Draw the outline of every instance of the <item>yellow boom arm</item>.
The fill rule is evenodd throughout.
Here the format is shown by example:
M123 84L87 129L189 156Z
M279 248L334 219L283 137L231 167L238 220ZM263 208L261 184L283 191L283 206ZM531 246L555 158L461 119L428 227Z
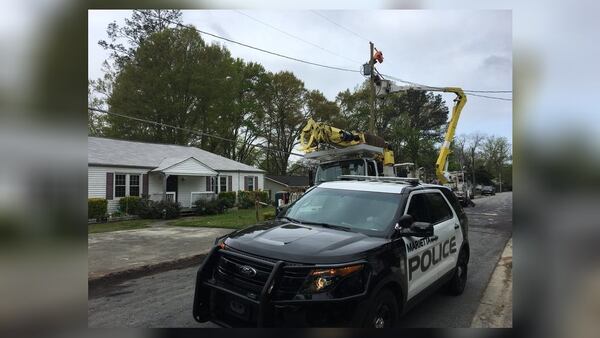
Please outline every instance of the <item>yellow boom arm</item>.
M444 172L448 156L450 152L450 145L454 137L457 124L460 117L460 114L467 100L466 96L461 88L453 87L441 88L442 92L450 92L454 93L458 96L455 100L456 104L453 108L451 117L439 155L436 161L436 176L440 182L440 184L444 184L448 182L448 179L444 176Z

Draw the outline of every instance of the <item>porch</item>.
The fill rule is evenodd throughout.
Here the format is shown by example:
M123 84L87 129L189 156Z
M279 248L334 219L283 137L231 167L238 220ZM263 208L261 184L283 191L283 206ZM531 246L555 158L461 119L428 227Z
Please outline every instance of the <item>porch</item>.
M216 198L219 192L219 188L217 183L219 177L218 173L193 157L183 159L179 158L167 158L162 161L160 166L149 172L149 198L156 201L165 200L174 201L180 203L182 210L194 208L194 203L198 200L211 200Z

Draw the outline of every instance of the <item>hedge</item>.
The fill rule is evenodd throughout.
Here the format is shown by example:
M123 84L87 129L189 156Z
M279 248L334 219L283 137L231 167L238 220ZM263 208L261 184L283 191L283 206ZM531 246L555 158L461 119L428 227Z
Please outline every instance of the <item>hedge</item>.
M225 208L230 208L234 207L236 199L236 192L220 192L218 195L218 200L222 201Z
M168 219L178 218L180 214L180 207L179 203L171 201L158 201L160 202L144 199L142 198L139 213L140 218L155 219L159 219L163 218Z
M128 197L124 197L120 198L119 203L119 210L122 212L132 215L139 215L143 206L143 202L141 198L136 196L126 196Z
M88 198L88 219L97 219L98 221L106 217L107 211L107 207L108 203L106 199L100 198Z
M269 197L267 192L258 190L259 191L238 191L238 203L239 207L244 209L253 208L255 205L255 199L257 195L260 201L265 203L269 203Z
M196 214L202 216L207 215L211 215L220 214L224 212L226 208L226 203L225 199L218 198L213 200L204 200L200 199L194 202L196 209Z

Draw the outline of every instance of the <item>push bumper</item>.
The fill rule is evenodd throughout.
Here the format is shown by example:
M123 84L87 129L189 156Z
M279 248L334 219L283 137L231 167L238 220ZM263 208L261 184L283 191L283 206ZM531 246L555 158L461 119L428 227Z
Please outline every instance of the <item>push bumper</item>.
M289 300L281 300L273 299L274 290L278 289L284 269L331 268L343 265L313 265L309 266L295 265L288 265L283 261L273 262L227 250L222 250L217 245L210 252L197 272L193 311L194 319L199 322L205 322L210 321L222 327L277 327L281 326L292 327L319 326L352 326L356 324L355 318L360 315L356 309L362 308L357 305L366 298L369 287L370 276L368 277L363 293L341 298ZM212 276L220 255L232 256L255 262L272 266L271 272L257 297L252 297L230 289L216 282Z

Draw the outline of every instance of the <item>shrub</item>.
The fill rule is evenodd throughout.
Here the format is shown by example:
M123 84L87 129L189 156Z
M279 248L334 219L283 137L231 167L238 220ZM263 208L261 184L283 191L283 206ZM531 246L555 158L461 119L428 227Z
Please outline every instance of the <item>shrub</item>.
M219 198L212 200L201 200L203 199L198 200L194 203L196 208L196 214L201 216L206 215L211 215L220 214L224 212L226 208L225 200Z
M128 197L124 197L120 198L119 203L119 210L122 212L132 215L138 215L142 207L142 203L143 203L141 198L136 196L126 196Z
M222 201L225 208L230 208L234 207L236 199L236 192L220 192L217 199Z
M139 216L142 218L153 219L158 219L162 218L169 219L178 218L180 214L180 207L179 203L171 201L160 201L158 202L150 200L142 200L139 212Z
M107 213L107 207L108 203L106 199L100 198L88 198L88 219L94 218L99 221L105 218Z
M270 220L275 219L275 212L269 211L271 212L267 212L263 213L263 219L266 220Z
M255 199L257 194L260 201L265 203L269 202L268 194L266 191L257 191L238 191L238 201L239 207L244 209L253 208L255 205Z
M112 213L111 212L111 217L120 217L125 215L127 214L121 211L116 211Z

